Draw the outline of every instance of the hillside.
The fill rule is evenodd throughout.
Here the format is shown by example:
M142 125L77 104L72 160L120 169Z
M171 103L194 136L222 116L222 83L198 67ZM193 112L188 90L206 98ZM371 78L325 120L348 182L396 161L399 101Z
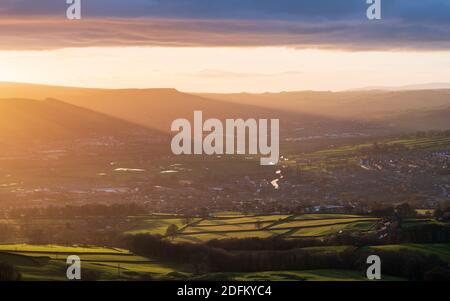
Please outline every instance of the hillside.
M372 86L364 87L356 89L352 89L352 91L363 91L374 90L395 91L417 90L431 90L446 89L450 89L450 83L441 82L438 82L434 83L429 83L412 85L396 86Z
M342 129L343 131L352 130L359 127L345 120L331 118L327 116L318 116L314 114L292 110L288 107L278 107L262 105L256 102L246 102L246 98L240 102L236 102L184 93L173 89L94 89L62 87L24 84L0 83L0 97L19 97L41 99L49 97L61 99L74 105L122 119L164 132L169 132L172 121L179 118L192 119L194 110L202 110L205 118L217 118L221 119L232 118L277 118L281 120L281 125L287 132L296 128L304 128L303 135L316 134L325 131Z
M118 90L77 88L16 84L0 84L0 97L22 97L40 99L50 97L61 99L68 103L106 114L158 130L169 132L172 121L178 118L192 118L194 110L202 110L206 116L218 118L228 118L234 116L249 117L253 114L262 115L272 115L268 109L258 110L251 106L240 106L236 104L230 104L180 92L174 89L124 89Z
M340 118L352 120L370 121L380 124L391 124L395 128L410 130L419 130L432 128L439 129L450 129L450 119L442 120L442 110L450 110L450 90L421 90L419 91L364 91L342 92L315 92L311 91L295 92L252 94L243 93L239 94L197 94L204 97L224 101L254 105L265 107L334 118ZM403 119L411 119L420 116L419 122L397 122L399 117ZM436 118L442 122L434 122Z
M0 139L4 142L20 142L24 141L31 142L45 142L54 140L84 138L96 136L112 136L119 137L143 131L142 127L133 124L125 121L56 100L49 99L45 100L17 99L0 99Z
M398 114L391 120L392 124L398 127L411 128L416 128L422 130L445 129L450 129L450 107L443 107L441 108L436 108L428 110L418 111L414 111Z
M450 120L441 113L450 110L450 90L390 91L317 92L312 91L254 94L243 93L237 94L190 94L171 89L100 89L65 87L10 83L0 83L0 98L27 98L34 99L57 98L73 105L121 119L163 132L168 133L173 120L180 118L192 119L194 110L202 110L205 118L280 118L284 136L295 137L358 132L372 133L389 130L401 130L450 129Z

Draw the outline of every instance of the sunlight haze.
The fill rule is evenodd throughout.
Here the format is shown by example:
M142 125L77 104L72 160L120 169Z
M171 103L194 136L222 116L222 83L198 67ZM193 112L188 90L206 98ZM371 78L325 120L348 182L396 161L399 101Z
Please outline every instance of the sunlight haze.
M38 51L0 51L0 81L15 82L24 82L56 85L105 88L174 88L189 92L256 92L254 93L306 90L344 90L370 86L397 86L421 83L438 82L450 78L450 51L419 52L369 51L305 50L283 47L262 47L242 48L220 47L214 48L200 47L196 48L162 47L88 47Z

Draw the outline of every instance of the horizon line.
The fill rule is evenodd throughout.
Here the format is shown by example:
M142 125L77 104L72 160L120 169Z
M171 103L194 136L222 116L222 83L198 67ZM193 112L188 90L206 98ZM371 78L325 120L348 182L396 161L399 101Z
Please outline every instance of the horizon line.
M119 88L101 87L94 87L70 85L65 85L31 82L22 82L0 81L0 85L18 85L39 86L57 88L82 89L87 90L112 90L110 91L119 90L160 90L175 91L180 93L195 94L251 94L255 95L272 94L295 93L315 92L318 93L342 93L359 92L382 91L388 92L403 91L432 90L450 90L450 82L432 82L420 83L397 86L383 86L363 87L338 90L313 90L309 89L303 90L282 90L276 91L254 92L245 91L235 92L220 92L222 91L213 92L191 91L181 90L175 87L123 87ZM426 86L428 85L448 85L448 88L418 88L421 86ZM411 88L418 85L417 89Z

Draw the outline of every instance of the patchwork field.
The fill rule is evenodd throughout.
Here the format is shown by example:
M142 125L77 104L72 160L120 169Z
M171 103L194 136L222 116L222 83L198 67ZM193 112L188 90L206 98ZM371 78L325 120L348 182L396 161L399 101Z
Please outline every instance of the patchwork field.
M133 230L127 232L127 234L152 234L156 235L157 234L164 235L167 229L170 225L174 225L180 228L183 226L183 220L180 218L163 218L157 217L159 218L142 218L138 219L138 223Z
M82 277L87 280L167 280L191 278L202 280L289 280L322 281L333 280L356 281L365 279L364 275L356 271L333 270L293 271L270 271L258 273L222 273L199 275L193 275L192 270L155 259L138 256L127 250L123 249L87 246L78 246L9 244L0 245L0 262L7 262L16 266L21 273L23 280L66 280L67 260L68 255L78 255L82 261ZM337 214L269 215L247 215L229 212L203 218L187 218L173 215L131 216L133 228L126 231L125 234L159 234L177 243L181 242L200 243L216 239L243 238L266 238L279 236L284 238L319 237L349 231L369 231L378 223L379 219L365 216ZM437 256L450 264L450 244L403 244L366 247L375 250L394 250L407 249ZM323 247L305 248L315 253L326 252L341 252L354 247L348 246ZM426 223L438 223L430 218L416 218L403 221L405 227ZM387 278L383 280L403 280L395 278ZM168 228L177 229L169 233Z
M373 147L373 142L360 143L362 144L333 147L299 155L290 155L290 160L284 163L285 165L300 166L304 171L315 170L331 169L353 165L358 165L361 155L361 150ZM450 137L446 136L438 136L434 137L417 137L395 138L388 138L377 141L379 146L402 147L406 150L417 151L423 150L432 151L439 151L448 150L450 146Z
M22 279L26 281L37 280L49 280L62 281L66 280L66 272L67 268L66 259L68 255L78 254L82 261L82 277L86 280L127 280L176 279L215 280L262 281L266 280L279 281L363 281L367 280L362 272L346 270L316 270L294 271L271 271L252 273L218 273L199 275L194 275L180 271L177 267L143 257L137 256L126 250L96 247L44 245L38 246L21 244L19 245L0 245L0 261L8 262L15 265L22 274ZM437 256L450 264L450 244L403 244L366 247L375 250L396 250L407 249ZM304 249L315 253L332 252L343 252L350 248L355 248L350 246L332 246L330 247L313 247ZM405 280L397 277L384 276L383 281L398 281Z
M170 217L166 219L161 217L149 218L143 218L136 228L126 232L128 234L137 234L142 233L166 235L167 228L171 225L176 225L177 231L169 236L176 241L185 242L203 242L215 239L236 238L266 238L276 236L282 236L287 238L304 237L316 237L336 233L342 231L367 231L380 219L354 215L326 214L284 215L266 215L262 216L240 215L234 214L231 212L224 215L220 214L205 218L191 219L188 224L184 219Z
M450 137L410 137L412 138L396 139L388 139L379 141L379 145L400 145L408 148L409 149L438 149L450 146ZM308 156L315 157L336 157L349 155L354 154L359 150L363 148L370 147L374 144L368 143L356 145L339 147L327 150L323 150L312 153Z
M126 250L95 247L67 246L58 246L54 245L42 246L27 245L21 244L19 245L0 245L0 261L8 262L15 265L21 273L23 280L67 280L66 275L67 266L66 260L69 255L78 255L82 262L82 278L88 280L122 280L145 279L171 279L171 273L176 272L176 269L170 265L162 263L158 261L135 255Z

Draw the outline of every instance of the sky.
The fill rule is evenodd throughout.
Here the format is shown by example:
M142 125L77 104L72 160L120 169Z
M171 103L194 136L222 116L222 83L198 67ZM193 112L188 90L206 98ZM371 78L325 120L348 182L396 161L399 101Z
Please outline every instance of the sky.
M66 0L2 0L0 4L0 81L28 82L61 85L114 88L136 87L141 88L171 87L186 91L209 92L256 92L298 90L343 90L369 86L390 86L449 81L450 77L450 0L381 0L382 20L369 21L366 16L367 0L116 0L81 0L82 20L66 20Z

